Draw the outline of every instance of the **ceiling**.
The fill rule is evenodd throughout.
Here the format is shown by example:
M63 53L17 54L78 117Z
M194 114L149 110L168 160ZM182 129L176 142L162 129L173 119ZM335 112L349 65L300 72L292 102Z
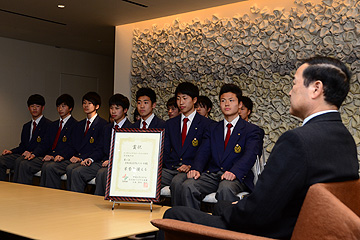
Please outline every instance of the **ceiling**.
M114 54L114 46L115 26L125 24L197 10L228 4L241 1L242 0L131 0L32 0L16 0L6 1L2 0L0 4L0 36L10 38L43 44L57 47L77 50L111 56ZM66 8L61 9L56 6L59 4L64 4Z

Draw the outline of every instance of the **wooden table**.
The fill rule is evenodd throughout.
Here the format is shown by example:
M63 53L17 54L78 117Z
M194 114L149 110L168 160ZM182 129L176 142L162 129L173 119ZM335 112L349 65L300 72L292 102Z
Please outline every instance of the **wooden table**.
M104 197L47 188L4 182L0 182L0 230L4 232L10 233L29 238L42 239L109 239L120 238L136 234L149 232L157 230L149 221L158 218L162 218L163 214L169 207L164 207L157 205L153 205L153 211L151 212L148 204L122 204L118 206L112 212L112 203L104 200Z

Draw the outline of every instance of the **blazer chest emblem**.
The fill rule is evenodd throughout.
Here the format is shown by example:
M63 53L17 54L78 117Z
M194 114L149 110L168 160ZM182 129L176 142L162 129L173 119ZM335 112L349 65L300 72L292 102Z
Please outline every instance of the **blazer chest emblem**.
M236 153L240 153L241 151L241 146L239 144L236 144L235 148L234 146L234 152Z

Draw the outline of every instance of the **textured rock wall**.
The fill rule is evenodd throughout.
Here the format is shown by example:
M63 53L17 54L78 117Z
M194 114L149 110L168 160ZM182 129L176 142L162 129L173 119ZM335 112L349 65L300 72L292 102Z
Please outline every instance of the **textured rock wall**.
M183 81L191 81L199 87L200 94L210 97L214 104L211 117L216 120L222 119L218 101L218 94L221 86L225 83L237 83L243 91L244 95L249 96L255 103L254 112L250 120L264 129L266 134L264 145L268 155L279 136L287 130L297 127L300 122L289 114L289 98L288 93L291 89L292 79L296 69L302 60L317 54L337 57L346 63L353 71L352 86L349 94L341 109L343 121L353 135L358 146L360 145L360 119L359 115L360 97L360 47L360 1L350 0L343 1L335 0L325 0L320 4L295 0L296 7L292 8L290 12L286 12L282 9L276 9L271 12L266 8L260 9L255 5L249 9L252 14L256 14L256 19L252 20L246 15L229 18L220 18L213 16L203 22L196 18L190 23L181 22L177 19L160 29L155 25L150 29L142 31L134 29L131 78L133 106L135 107L135 93L139 87L150 87L156 91L158 98L158 105L156 113L163 118L167 120L166 107L166 102L173 94L177 85Z

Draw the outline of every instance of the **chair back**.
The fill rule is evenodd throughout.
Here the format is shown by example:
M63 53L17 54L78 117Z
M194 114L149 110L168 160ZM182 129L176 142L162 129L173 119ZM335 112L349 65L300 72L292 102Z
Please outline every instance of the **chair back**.
M326 183L319 183L312 186L309 189L297 220L291 239L294 240L301 240L305 239L309 240L316 239L335 240L342 239L351 240L360 239L360 180L353 180L353 181Z

